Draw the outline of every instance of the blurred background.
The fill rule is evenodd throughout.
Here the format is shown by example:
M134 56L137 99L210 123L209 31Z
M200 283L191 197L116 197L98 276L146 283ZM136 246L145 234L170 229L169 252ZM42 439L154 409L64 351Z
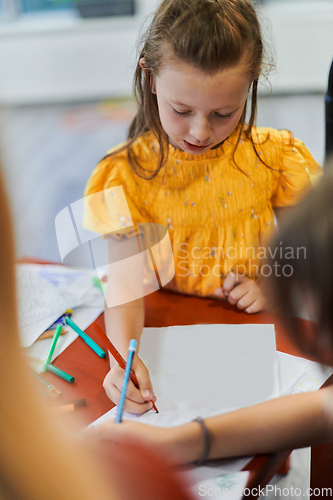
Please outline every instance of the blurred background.
M129 123L135 111L135 106L131 96L133 75L136 59L136 47L142 24L156 4L156 0L0 0L0 106L3 167L13 213L16 231L17 257L32 256L60 262L55 233L54 219L60 210L83 196L84 187L92 170L110 148L125 140ZM317 161L322 164L324 159L324 100L333 53L333 0L264 0L255 3L263 28L269 56L275 60L275 68L261 85L257 125L289 129L306 144Z

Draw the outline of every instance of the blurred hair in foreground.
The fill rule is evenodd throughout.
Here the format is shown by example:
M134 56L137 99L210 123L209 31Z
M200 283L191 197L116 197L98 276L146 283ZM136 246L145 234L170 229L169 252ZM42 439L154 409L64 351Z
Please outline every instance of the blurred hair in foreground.
M329 357L333 350L333 199L333 155L327 161L324 167L324 174L316 186L305 197L299 207L285 220L277 237L271 244L272 248L282 247L282 251L277 252L271 264L276 263L282 268L287 264L292 271L289 276L282 274L271 279L271 289L274 299L284 316L289 316L286 324L290 336L303 352L327 364L331 361ZM296 318L304 314L313 321L311 333L305 334L300 321Z

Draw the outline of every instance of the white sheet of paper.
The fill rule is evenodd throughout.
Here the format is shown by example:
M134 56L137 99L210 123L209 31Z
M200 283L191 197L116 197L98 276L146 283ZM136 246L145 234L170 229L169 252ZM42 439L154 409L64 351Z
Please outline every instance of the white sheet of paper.
M310 362L310 361L304 358L298 357L281 352L277 351L278 362L279 370L279 385L281 394L286 394L291 386L295 381L304 371Z
M57 287L59 290L71 293L77 297L83 299L86 304L86 294L94 288L93 281L93 277L97 277L97 272L93 269L68 268L62 265L40 265L38 272L39 276L45 279Z
M322 365L305 359L280 352L277 352L278 368L278 376L280 389L279 394L290 394L300 392L304 392L318 389L329 377L333 372L333 368ZM174 409L175 402L171 402L171 408L165 408L164 394L160 394L157 403L160 413L158 414L152 411L140 416L128 413L123 413L123 418L131 419L153 425L162 426L169 426L178 425L192 419L199 415L203 416L207 416L216 412L207 407L198 411L194 409L187 403L177 402L178 409ZM145 359L148 353L149 356L150 346L147 353L145 346L151 335L156 334L158 329L152 329L152 333L148 333L149 337L145 334L140 350L140 355L147 364L147 366L151 365L149 359ZM259 327L266 326L271 327L268 331L273 331L273 325L208 325L203 328L211 326L236 327L237 330L250 333L248 326L255 327ZM115 407L95 421L92 425L96 425L110 418L115 418L118 407ZM154 362L150 368L150 374L157 394L162 392L155 383L157 379L155 371ZM182 393L180 389L181 384L191 384L193 379L185 376L179 378L179 387L176 392ZM240 378L240 374L235 372L233 367L229 374L229 380L232 381L232 377L236 376L236 384ZM273 386L274 386L271 397L275 397L277 394L275 379ZM202 365L198 361L198 369L204 369L207 367ZM223 407L223 401L219 413L227 411ZM216 380L218 387L217 392L221 391L221 387ZM230 391L231 383L230 383L226 393ZM185 327L168 327L172 329ZM222 369L218 377L223 375ZM145 329L146 334L150 329ZM175 329L172 333L177 333ZM225 328L225 331L231 331ZM261 331L267 331L266 328ZM159 369L158 373L162 373Z
M63 288L58 287L39 274L42 266L35 264L17 264L16 268L17 282L18 310L19 327L21 343L22 347L29 347L42 333L68 309L82 305L82 299Z
M278 352L279 363L284 368L280 371L281 395L293 394L318 390L333 373L333 367L328 366L302 358L293 356L282 352Z
M190 492L194 495L194 498L199 499L205 497L223 500L237 500L242 498L249 476L249 471L241 471L235 472L219 471L219 474L212 477L211 476L206 479L195 480L190 488Z
M287 394L316 390L313 384L303 382L314 378L310 375L315 375L320 378L320 385L322 385L333 372L333 368L324 366L306 359L280 352L277 352L280 387L281 394ZM205 487L199 490L201 484L212 487L212 481L220 474L232 473L242 470L253 457L243 457L239 459L225 459L218 462L203 466L197 467L192 467L187 470L178 472L182 476L184 476L185 480L193 486L192 491L204 493ZM291 484L299 479L306 469L304 462L304 457L306 460L306 449L293 451L293 457L297 453L298 458L301 454L302 462L299 464L294 462L291 472L287 475L292 477ZM272 480L269 484L275 484L277 480ZM279 488L282 485L278 483ZM216 498L225 498L219 496Z
M307 381L315 376L320 379L321 386L333 371L332 367L325 367L319 364L305 359L280 352L277 352L279 382L280 388L280 394L285 394L307 390L315 390L310 383L302 383L302 381ZM243 457L238 459L226 459L216 463L198 467L192 467L187 470L178 473L184 475L186 480L192 487L192 492L201 492L210 485L214 484L214 478L222 474L230 473L240 471L253 457ZM177 425L184 421L188 421L195 417L185 410L185 415L178 415L176 410L172 412L168 411L157 414L151 411L141 417L131 414L124 413L123 418L136 419L141 422L154 425L165 426ZM97 425L110 418L115 418L117 410L117 406L95 421L92 425ZM248 325L235 325L237 328L249 333ZM251 325L251 327L268 326L272 329L273 325ZM205 486L199 491L199 486L203 484ZM240 480L242 475L245 482L246 476L241 473ZM160 410L160 402L158 399L157 404ZM241 494L232 498L241 498ZM216 498L228 498L222 496ZM221 325L224 326L235 326L233 325ZM230 373L231 378L234 373Z
M214 486L214 479L227 474L239 474L236 482L238 486L237 491L231 490L235 493L234 500L242 497L242 491L246 485L248 477L248 471L241 471L252 458L253 457L241 457L243 458L230 459L226 459L200 466L189 466L189 468L176 470L176 474L179 475L184 484L188 486L195 498L199 498L203 496L212 497L214 498L214 495L208 495L207 490L208 486L210 488ZM215 491L214 490L217 495L224 492ZM206 487L200 488L203 483ZM228 498L218 496L216 498ZM224 493L228 493L226 490ZM206 490L206 495L204 494Z
M145 328L142 335L139 355L148 368L157 399L158 414L151 411L140 417L132 414L124 413L124 418L138 419L143 422L160 426L173 426L187 422L198 416L205 417L229 411L279 396L277 364L274 325L222 325L199 325L158 328ZM111 416L117 410L113 409L110 412Z

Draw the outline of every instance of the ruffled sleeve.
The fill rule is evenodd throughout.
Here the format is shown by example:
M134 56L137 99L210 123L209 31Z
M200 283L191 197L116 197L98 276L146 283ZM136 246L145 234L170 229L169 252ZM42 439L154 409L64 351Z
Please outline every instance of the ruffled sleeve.
M115 156L108 156L102 160L93 172L87 184L84 194L84 219L83 224L86 229L106 235L110 233L119 238L123 235L130 236L135 235L135 229L134 225L141 221L141 216L135 199L128 193L133 192L131 185L134 181L129 167L127 161L126 154L120 154Z
M307 148L302 141L291 137L291 134L287 131L279 131L278 133L281 146L280 170L280 174L277 185L271 200L272 206L289 206L299 203L304 195L322 174L322 169L319 164L315 161Z

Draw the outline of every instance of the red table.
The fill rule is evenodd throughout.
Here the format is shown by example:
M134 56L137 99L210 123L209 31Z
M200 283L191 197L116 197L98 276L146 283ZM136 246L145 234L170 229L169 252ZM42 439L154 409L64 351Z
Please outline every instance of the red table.
M287 336L283 326L280 315L272 313L263 313L252 315L247 315L228 303L206 298L200 298L173 293L165 290L160 290L145 297L145 306L146 312L145 327L157 327L179 325L224 323L229 324L275 324L277 350L298 356L303 356L300 350L293 345ZM46 379L53 383L63 392L65 399L86 398L87 405L79 408L73 414L73 428L78 431L105 413L114 406L106 395L102 386L102 382L109 369L109 360L99 358L79 337L54 361L54 365L75 376L75 384L69 384L48 372L44 375ZM270 480L281 468L287 470L285 464L290 452L284 452L268 455L255 457L246 468L251 471L248 487L265 486ZM333 487L333 444L313 448L312 455L311 487ZM86 331L97 343L102 344L90 325ZM300 319L303 330L310 329L311 322ZM105 330L103 314L95 321ZM38 262L33 259L24 259L23 262Z

